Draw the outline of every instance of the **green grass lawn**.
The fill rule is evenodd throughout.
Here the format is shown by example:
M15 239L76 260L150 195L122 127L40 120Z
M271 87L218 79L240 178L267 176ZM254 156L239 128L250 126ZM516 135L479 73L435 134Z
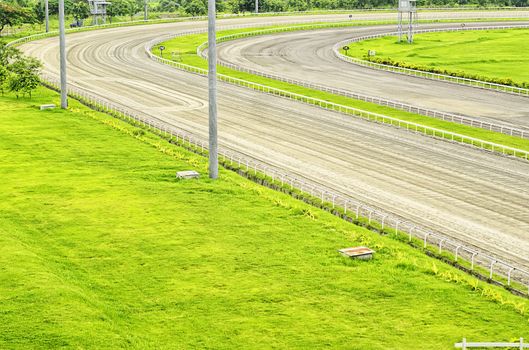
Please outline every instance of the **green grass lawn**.
M223 169L218 180L177 181L174 175L177 170L194 169L206 174L207 160L170 144L149 133L139 135L132 126L72 102L69 112L60 110L38 111L38 104L58 101L58 95L41 88L32 100L0 97L0 282L0 349L54 348L116 348L155 349L204 348L225 349L248 348L292 348L409 349L414 348L449 349L463 337L474 340L508 340L524 336L529 326L529 302L476 280L401 243L354 226L285 195L264 188ZM378 251L373 261L353 261L338 255L335 249L365 244Z
M431 117L420 115L350 98L275 80L238 71L218 65L218 72L222 74L303 95L371 112L377 113L439 129L457 133L468 136L523 150L529 151L529 140L483 129L449 122ZM197 47L207 41L207 34L195 34L172 39L160 44L165 46L164 58L171 59L192 66L207 69L207 61L196 54ZM264 27L218 31L217 38L230 35L261 30ZM301 30L306 25L291 25L290 30ZM158 45L152 48L154 54L159 55ZM330 25L340 26L349 24L343 22ZM273 28L277 29L286 27L278 26L274 27L266 27L266 29Z
M446 70L450 72L465 72L486 78L511 79L518 84L529 83L529 35L529 29L511 29L505 30L472 31L416 34L413 45L406 42L398 43L395 37L387 37L369 40L351 44L348 55L363 59L368 50L375 50L377 59L385 59L390 58L397 62L402 62L427 67L433 67Z

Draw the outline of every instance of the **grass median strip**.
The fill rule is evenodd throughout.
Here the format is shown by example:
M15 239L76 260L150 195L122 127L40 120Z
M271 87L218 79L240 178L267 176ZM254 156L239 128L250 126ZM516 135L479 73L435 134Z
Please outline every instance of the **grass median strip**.
M269 190L222 169L220 180L178 181L174 175L177 170L195 169L205 175L207 160L107 115L92 111L73 100L69 111L57 110L38 111L38 104L59 101L56 94L41 88L33 100L0 97L0 154L3 160L0 164L0 265L0 348L52 347L88 348L246 348L259 344L283 348L350 347L353 338L356 347L374 349L427 347L449 348L463 337L481 340L517 338L528 328L528 301L481 282L453 268L433 260L406 245L352 225L283 194ZM377 251L373 261L354 261L337 255L336 249L356 245L368 245Z
M388 116L405 121L416 123L421 125L459 134L529 152L529 140L479 128L458 124L400 110L329 93L247 73L220 66L218 72L232 77L310 97L338 104ZM194 34L171 39L161 44L166 47L164 58L203 69L207 69L207 61L196 54L196 48L207 40L207 34ZM270 27L261 27L219 31L218 37L245 33L253 31L258 32L264 29L270 29ZM293 26L288 30L304 30L307 25ZM153 54L159 54L156 45L153 49Z
M498 30L430 33L422 33L415 36L413 45L406 42L398 43L393 36L351 43L348 55L355 58L366 59L368 50L376 50L376 56L370 60L380 63L450 75L520 87L529 87L529 62L527 46L522 44L529 39L529 29L496 29Z

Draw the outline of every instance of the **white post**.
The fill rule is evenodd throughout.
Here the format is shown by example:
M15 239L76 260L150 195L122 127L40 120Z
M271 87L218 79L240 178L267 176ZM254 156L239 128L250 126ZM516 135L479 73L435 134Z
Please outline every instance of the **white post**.
M216 69L216 39L215 16L216 18L215 0L208 0L208 71L209 93L209 177L213 179L218 179L218 154L217 131L217 92Z
M255 13L258 14L259 12L259 0L255 0Z
M147 21L148 19L148 0L144 0L144 21Z
M66 48L65 35L64 4L64 0L59 0L59 16L60 48L60 79L61 101L61 108L65 110L68 106L67 95L67 87L66 64Z

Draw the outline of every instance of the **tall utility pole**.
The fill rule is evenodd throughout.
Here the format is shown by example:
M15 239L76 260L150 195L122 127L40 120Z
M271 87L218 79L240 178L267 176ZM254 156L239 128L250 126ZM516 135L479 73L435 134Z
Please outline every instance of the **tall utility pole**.
M144 0L144 21L147 21L148 19L148 0Z
M61 108L66 109L68 105L67 96L67 88L66 65L66 53L65 31L64 8L64 0L59 0L59 22L60 44L60 79L61 101Z
M215 0L208 0L208 73L209 95L209 177L213 179L218 179L218 153L217 130L217 91L216 68L216 32L215 23L216 17Z
M259 12L259 0L255 0L255 13L258 14Z
M49 7L48 0L45 0L45 31L48 32L49 32Z

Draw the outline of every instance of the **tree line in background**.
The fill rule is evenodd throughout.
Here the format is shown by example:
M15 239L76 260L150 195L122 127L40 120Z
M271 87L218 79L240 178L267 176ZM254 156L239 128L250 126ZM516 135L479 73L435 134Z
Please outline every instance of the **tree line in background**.
M260 12L305 11L319 9L359 9L382 8L396 8L396 0L259 0L259 6ZM14 27L26 24L44 23L44 7L43 0L1 0L0 5L0 35L6 26ZM194 16L207 14L207 0L167 0L151 1L147 0L151 12L166 13L173 13L184 16L189 15ZM529 0L420 0L419 5L423 7L437 7L484 6L511 6L520 7L529 6ZM107 10L109 21L116 17L127 16L131 18L143 10L144 0L111 0ZM233 13L253 12L255 8L255 0L216 0L218 12ZM81 26L83 20L90 16L90 10L86 0L65 0L65 10L67 14L73 17L75 26ZM49 7L50 15L58 14L58 0L49 0Z
M15 93L17 99L21 93L24 97L27 94L30 98L33 91L38 87L40 82L39 75L41 64L37 59L30 57L23 56L20 51L13 47L9 47L4 43L0 43L0 92L3 96L5 91L9 91Z

